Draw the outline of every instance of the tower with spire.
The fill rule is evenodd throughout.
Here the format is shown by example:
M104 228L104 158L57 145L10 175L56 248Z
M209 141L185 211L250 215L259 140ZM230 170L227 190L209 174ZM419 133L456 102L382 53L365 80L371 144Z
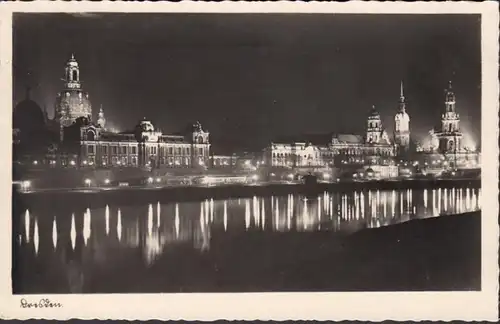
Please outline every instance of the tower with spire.
M103 129L105 129L106 120L104 114L102 105L101 103L99 112L98 114L97 125L101 127Z
M455 103L456 105L456 98L452 86L452 82L449 80L448 87L445 91L445 110L441 117L441 129L437 134L439 143L438 148L440 152L445 154L456 153L462 150L462 138L463 136L460 130L460 117L456 110Z
M406 110L406 102L404 94L404 88L403 81L401 81L400 88L400 97L398 106L398 110L394 118L394 141L396 148L398 154L402 154L409 151L410 139L410 118Z

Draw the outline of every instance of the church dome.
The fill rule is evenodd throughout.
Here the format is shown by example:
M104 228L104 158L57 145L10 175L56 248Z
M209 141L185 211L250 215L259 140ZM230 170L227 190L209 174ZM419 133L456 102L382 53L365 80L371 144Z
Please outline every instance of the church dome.
M87 93L83 93L82 91L68 90L58 94L56 101L56 109L59 114L64 117L68 120L74 120L80 117L85 117L87 118L92 116L92 107Z
M29 132L34 130L38 130L42 129L45 125L45 119L42 110L36 102L30 99L25 99L18 104L15 108L13 112L13 127L21 130Z

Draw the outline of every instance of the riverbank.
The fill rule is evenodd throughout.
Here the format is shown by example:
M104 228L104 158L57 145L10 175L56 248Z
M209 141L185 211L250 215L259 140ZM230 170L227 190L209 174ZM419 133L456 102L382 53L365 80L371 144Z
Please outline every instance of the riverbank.
M280 196L290 194L298 194L317 195L325 191L334 192L347 192L367 190L393 190L410 189L414 190L440 188L480 188L481 180L465 180L459 179L453 180L442 179L438 180L377 181L361 182L318 183L312 186L307 186L300 184L235 185L204 187L170 187L156 188L152 187L130 188L121 188L105 190L98 189L55 191L45 191L26 193L15 193L16 203L21 203L26 209L35 206L59 206L63 200L66 206L86 208L90 206L94 208L104 207L108 205L130 205L154 202L166 203L170 202L197 201L208 199L246 198L256 196Z

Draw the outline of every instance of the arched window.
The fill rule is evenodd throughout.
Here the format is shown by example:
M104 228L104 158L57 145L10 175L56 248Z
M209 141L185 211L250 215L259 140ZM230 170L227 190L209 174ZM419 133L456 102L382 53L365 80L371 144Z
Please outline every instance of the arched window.
M449 127L449 132L452 132L452 125L450 122Z
M78 72L75 70L73 70L72 73L72 81L77 81L78 79Z
M95 139L95 133L92 131L88 131L87 136L87 140L90 141L94 141Z
M197 141L197 143L202 144L203 142L203 137L202 136L198 136Z
M453 140L450 140L449 143L449 150L451 151L455 150L454 149L455 144Z

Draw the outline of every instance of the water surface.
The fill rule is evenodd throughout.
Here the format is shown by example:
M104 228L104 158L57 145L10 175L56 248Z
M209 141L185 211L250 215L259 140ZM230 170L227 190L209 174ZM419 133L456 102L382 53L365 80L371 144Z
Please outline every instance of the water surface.
M308 262L323 282L328 283L329 274L320 272L325 251L338 243L335 239L363 229L387 226L415 219L429 218L480 210L480 189L449 189L385 191L358 191L348 194L324 193L316 197L306 197L298 195L259 197L244 199L214 200L163 204L155 202L140 206L108 206L96 209L89 207L80 211L64 205L23 210L14 216L15 234L13 284L15 293L171 292L222 291L248 291L293 290L298 282L286 283L287 271L291 271L300 263ZM307 290L307 283L300 286Z

